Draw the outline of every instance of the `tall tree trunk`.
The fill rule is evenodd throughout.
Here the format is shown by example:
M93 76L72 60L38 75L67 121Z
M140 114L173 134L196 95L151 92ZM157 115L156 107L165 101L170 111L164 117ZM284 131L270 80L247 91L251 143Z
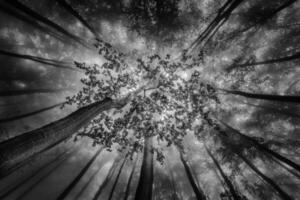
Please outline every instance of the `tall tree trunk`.
M120 108L124 102L118 103L113 102L110 98L107 98L102 101L94 103L85 107L81 108L64 118L32 131L25 133L21 135L5 141L0 144L0 177L3 177L9 174L9 172L19 167L25 163L29 159L35 155L52 146L57 144L71 136L77 131L81 128L87 125L91 120L102 112L114 108Z
M116 160L115 160L106 176L104 180L99 187L93 198L93 200L98 200L103 190L109 182L113 175L116 168L117 163Z
M189 181L196 196L196 199L199 200L206 200L206 197L204 193L201 188L198 188L193 176L191 170L189 166L183 157L183 155L180 151L180 158L183 165L185 169L185 171Z
M258 168L242 155L239 151L235 151L235 154L239 156L252 170L256 173L278 193L281 198L285 200L293 200L293 198L284 191L271 179L262 173Z
M252 143L255 147L263 152L264 152L272 156L276 159L277 159L282 162L293 168L299 172L300 172L300 165L299 165L285 157L277 153L265 146L266 145L261 144L252 138L248 136L243 134L239 131L230 126L222 121L220 121L226 128L232 131L238 135L246 139Z
M234 90L218 89L225 92L228 94L230 94L242 96L248 98L258 99L263 100L276 101L281 102L296 103L300 103L300 96L293 96L277 95L259 94L243 92L241 91Z
M145 143L144 148L143 159L140 176L139 180L138 185L135 196L135 200L142 200L140 199L146 200L150 200L152 199L153 179L153 153L151 152L152 146L152 138L145 138Z
M229 179L226 175L216 159L207 147L206 144L204 145L207 152L210 157L213 161L218 170L225 182L234 200L239 200L241 199L235 190L233 185Z
M229 72L234 69L237 68L241 67L254 66L267 64L280 63L294 60L299 59L300 59L300 52L298 52L292 55L280 58L267 60L263 61L256 62L250 63L240 64L234 65L231 67L227 68L227 72L228 70Z
M55 158L49 162L48 162L43 165L37 170L32 173L27 177L23 180L2 194L0 195L0 199L3 199L25 184L30 180L41 173L43 171L50 166L63 158L65 158L63 157L71 152L68 151L66 151L60 154Z
M66 89L25 89L21 90L10 90L0 91L0 97L14 96L25 95L33 94L48 93L54 93L64 91L66 91Z
M272 107L263 105L256 105L251 103L243 102L242 102L243 104L248 105L259 108L271 111L279 114L286 115L291 117L300 118L300 115L292 112L290 112L281 108Z
M113 184L112 188L110 192L108 200L111 200L112 198L117 184L123 168L126 162L127 158L125 157L122 164L121 165L115 180Z
M178 199L177 192L176 188L175 181L173 174L170 168L169 163L166 163L167 170L169 175L169 178L173 194L172 193L172 198L173 200L177 200Z
M30 8L25 5L21 3L17 0L5 0L5 2L21 11L27 15L44 24L52 28L62 34L66 36L76 42L89 49L91 49L91 47L83 40L77 36L74 35L70 33L62 27L59 25L42 16Z
M5 13L13 17L30 25L38 29L46 34L50 35L55 38L64 43L67 41L62 37L62 36L51 29L47 27L43 26L36 21L26 15L22 14L21 14L14 9L11 8L6 5L5 4L4 6L2 1L0 4L0 10Z
M69 156L64 156L63 159L62 159L57 163L56 163L54 167L50 169L47 173L42 176L37 180L28 188L17 197L16 200L20 200L24 198L28 193L32 191L32 189L33 189L50 175L54 172L65 163L65 161L72 155L67 155ZM75 151L71 154L73 154L78 151Z
M16 58L29 60L37 62L43 64L59 68L63 68L72 70L76 71L80 71L76 68L69 66L73 64L71 63L70 63L48 59L34 56L22 54L19 54L3 50L0 50L0 55L3 55L12 57Z
M73 9L71 5L70 5L64 0L56 0L57 3L61 6L73 16L79 20L82 24L87 27L92 34L93 32L93 35L97 38L98 38L98 34L97 33L92 26L90 26L88 22L74 9Z
M134 164L129 177L127 183L125 191L125 194L123 200L128 200L128 198L130 194L131 185L133 176L134 174L138 159L138 154Z
M210 39L227 20L233 11L234 10L244 1L242 0L227 0L227 1L219 10L217 15L214 19L198 37L190 46L189 49L191 49L191 50L200 45L204 40L208 38Z
M104 147L100 147L99 149L91 159L79 173L72 181L64 190L57 198L57 200L61 200L65 199L65 198L71 191L76 185L87 171L94 162L101 152L102 152L103 148Z
M78 200L89 185L96 177L96 176L103 167L99 167L92 175L90 179L89 178L88 182L85 183L83 187L82 187L78 193L74 198L74 200Z
M55 105L44 108L28 113L23 114L16 116L11 117L2 119L0 119L0 124L3 123L11 122L13 121L22 119L28 117L33 116L37 114L39 114L46 111L53 109L62 105L63 105L64 102L56 104Z

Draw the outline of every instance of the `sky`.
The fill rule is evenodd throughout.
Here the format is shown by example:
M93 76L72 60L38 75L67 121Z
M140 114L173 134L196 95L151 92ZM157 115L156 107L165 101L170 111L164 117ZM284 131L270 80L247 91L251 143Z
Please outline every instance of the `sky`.
M74 61L91 65L101 65L107 60L98 54L93 33L89 30L77 19L52 0L19 0L24 4L43 16L57 24L93 47L87 48L71 39L64 37L59 38L41 28L32 25L3 11L2 6L8 5L1 0L0 9L0 91L43 89L61 90L56 92L0 97L0 120L35 111L42 108L64 102L68 96L76 95L83 87L80 79L85 77L83 72L75 69ZM192 53L204 52L203 60L195 69L201 73L201 79L217 88L236 89L247 92L286 95L299 95L300 88L299 73L299 59L288 62L256 66L229 71L227 69L234 64L257 62L291 55L299 50L299 35L300 5L299 1L280 12L270 20L252 27L247 31L238 33L253 24L254 18L284 2L279 0L274 2L244 1L232 14L209 43L204 47ZM178 0L177 10L178 16L167 15L157 19L148 19L144 25L140 27L133 23L133 19L119 5L130 5L130 0L119 1L115 0L89 0L84 2L77 0L67 1L95 30L100 38L125 54L130 67L135 68L137 58L145 58L150 55L156 54L164 56L169 53L175 61L181 54L182 50L189 48L199 35L216 16L216 11L224 2L219 0ZM220 93L219 117L236 129L253 137L260 137L273 143L268 144L272 149L299 164L300 160L300 137L299 105L249 99ZM55 199L86 164L100 147L94 146L92 139L84 137L76 141L73 137L31 160L29 164L2 180L0 186L1 195L29 177L33 177L8 195L7 199ZM170 182L173 175L177 194L183 199L191 200L195 199L176 148L163 146L166 157L163 165L154 161L154 176L153 199L169 199L172 188ZM193 134L187 134L183 141L187 149L186 157L199 185L211 199L218 199L224 189L212 161L206 153L203 141L198 141ZM112 152L103 150L83 177L66 198L75 199L83 187L87 186L79 199L91 199L104 180L114 162L120 165L123 154L113 148ZM227 174L238 174L232 179L237 189L249 199L259 199L263 197L271 199L280 199L268 184L265 184L244 162L235 162L237 167L232 167L230 162L223 161L221 165ZM0 124L0 142L40 127L66 116L77 109L76 104L62 108L58 107L32 116ZM278 182L280 186L295 199L299 199L300 180L283 168L270 161L264 161L260 156L252 160L265 174ZM139 176L142 160L142 153L126 161L113 198L117 199L124 194L127 181L137 158L137 163L132 181L131 196L133 199ZM2 51L54 60L68 68L62 68L31 60L4 55ZM99 199L107 199L116 174L115 172ZM194 69L185 69L177 72L180 77L188 80ZM210 145L221 146L221 144L209 141ZM94 173L96 178L86 185ZM216 157L220 160L227 160L221 156ZM43 165L48 166L36 173ZM253 17L251 9L257 11ZM287 115L282 112L288 112L295 115ZM263 105L272 109L262 109Z

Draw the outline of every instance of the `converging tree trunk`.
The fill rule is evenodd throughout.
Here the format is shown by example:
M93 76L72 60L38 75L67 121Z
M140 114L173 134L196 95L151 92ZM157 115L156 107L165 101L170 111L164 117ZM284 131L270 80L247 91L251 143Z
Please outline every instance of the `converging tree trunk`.
M258 168L242 155L239 151L235 151L235 154L239 156L252 170L256 173L267 183L277 192L282 199L287 200L293 200L293 198L283 190L271 179L262 173Z
M70 63L48 59L35 56L27 55L23 54L19 54L3 50L0 50L0 55L3 55L12 57L16 58L29 60L43 64L48 65L54 67L68 69L76 71L79 71L79 69L70 66L74 63Z
M0 177L3 177L9 174L9 172L19 167L23 164L29 159L33 156L54 145L63 141L74 134L81 128L85 126L95 117L102 112L109 110L113 108L119 108L124 105L119 103L114 103L111 98L107 98L102 101L94 103L85 107L81 108L64 118L56 121L40 128L23 134L21 135L0 143Z
M74 35L70 33L62 27L61 26L42 16L30 8L16 0L5 0L5 2L16 8L27 15L31 17L39 22L48 26L52 28L58 32L66 36L76 42L89 49L91 49L91 47L83 40L77 36Z
M63 158L68 154L71 152L67 150L67 151L64 152L60 154L52 160L51 160L43 165L37 170L32 173L23 180L2 194L0 195L0 199L4 199L5 198L9 195L13 193L15 190L19 188L25 184L33 178L38 175L43 171L47 169L50 166L59 161Z
M73 16L79 20L84 26L86 26L91 33L93 33L96 38L98 38L98 35L94 28L79 14L76 10L72 8L72 6L68 4L65 0L56 0L57 3L61 6Z
M91 159L79 173L73 180L64 190L57 198L57 200L61 200L65 199L65 198L71 191L81 179L83 176L88 170L102 151L103 149L103 147L100 147L99 149L94 155Z
M151 152L152 146L152 138L147 137L146 139L145 137L145 143L144 148L143 159L140 176L139 180L138 185L135 196L135 200L142 200L140 199L147 200L152 200L153 179L153 153Z
M265 153L266 153L272 156L276 159L277 159L282 162L293 168L299 172L300 172L300 165L294 162L274 151L265 146L266 145L261 144L254 139L244 134L243 134L239 131L230 126L222 121L220 121L226 128L230 130L234 133L237 134L242 137L246 139L250 142L258 149Z
M25 89L21 90L10 90L0 91L0 97L16 96L25 95L35 94L50 93L54 93L64 91L66 91L66 89Z
M127 158L125 157L120 167L115 180L114 182L108 198L108 200L111 200L112 198L116 187L120 176L123 168L126 162Z
M123 200L128 200L130 193L131 185L133 177L137 163L138 159L138 154L135 161L135 162L132 169L129 177L127 183L124 196Z
M28 188L17 197L16 200L20 200L22 199L28 194L44 180L50 175L55 172L58 168L62 166L69 157L76 152L78 151L73 151L71 155L70 154L66 156L63 157L59 162L55 164L53 168L50 169L47 173L42 176L37 180Z
M236 68L242 67L253 66L268 64L280 63L285 62L292 61L298 59L300 59L300 52L298 52L292 55L280 58L267 60L257 62L241 64L234 65L228 68L227 67L227 71L230 71Z
M109 173L108 171L107 175L104 180L99 187L93 198L93 200L98 200L103 190L107 185L111 179L116 169L116 166L118 162L117 163L115 159L110 169L109 168Z
M32 112L19 115L7 118L1 119L0 118L0 123L4 123L11 122L13 121L22 119L28 117L33 116L37 114L39 114L46 111L53 109L62 105L63 105L64 101L63 103L55 104L55 105L40 109Z
M231 94L241 96L248 98L264 100L275 101L281 102L294 103L300 103L300 96L294 96L278 95L260 94L250 93L234 90L232 90L218 89L225 92L228 94Z
M204 193L201 188L199 188L197 187L197 183L195 181L190 168L188 164L185 160L182 153L180 151L180 158L183 165L188 179L196 196L197 200L206 200L206 197Z
M227 186L234 200L239 200L241 199L235 189L233 185L229 179L226 175L216 159L210 151L206 145L205 144L205 148L208 154L213 161L216 167L221 175Z

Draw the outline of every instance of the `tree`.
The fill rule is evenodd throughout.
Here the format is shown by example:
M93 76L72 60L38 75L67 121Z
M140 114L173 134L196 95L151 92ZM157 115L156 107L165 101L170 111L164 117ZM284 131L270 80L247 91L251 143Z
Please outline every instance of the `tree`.
M88 106L82 108L78 110L66 117L62 119L56 121L38 129L25 133L21 134L21 135L0 143L0 147L1 151L0 156L1 163L0 168L0 177L4 177L10 172L24 164L29 158L58 143L73 135L77 131L81 128L85 126L96 116L103 111L111 109L120 107L120 103L119 105L118 102L113 102L111 99L107 98L102 101L96 102Z
M208 154L213 161L218 170L225 182L234 200L238 200L241 199L237 193L233 185L229 179L224 172L216 159L205 144L205 148Z
M126 187L124 196L123 200L128 200L129 194L130 196L130 192L132 181L133 175L134 175L138 159L138 155L137 155L131 171L128 179Z
M197 186L197 183L195 181L190 168L188 164L185 160L182 153L180 151L180 159L183 165L187 176L194 192L196 196L197 200L205 200L207 199L206 196L201 188Z
M101 152L102 152L103 148L104 147L100 147L94 155L79 173L71 182L63 191L57 198L57 200L64 199L67 197L67 196L80 180L82 177L87 171L94 162Z
M153 161L152 142L152 138L145 138L145 143L143 156L143 160L138 185L135 196L135 200L143 199L147 200L151 200L152 198L153 178Z
M32 112L19 115L7 118L1 119L0 120L0 124L3 123L11 122L17 120L32 116L34 116L34 115L42 113L46 111L51 110L54 108L61 106L65 103L63 102L64 103L59 103L52 106L46 107Z
M116 187L120 176L123 168L127 160L127 158L125 157L120 167L115 180L113 184L112 188L109 194L109 198L107 199L111 200L112 198Z

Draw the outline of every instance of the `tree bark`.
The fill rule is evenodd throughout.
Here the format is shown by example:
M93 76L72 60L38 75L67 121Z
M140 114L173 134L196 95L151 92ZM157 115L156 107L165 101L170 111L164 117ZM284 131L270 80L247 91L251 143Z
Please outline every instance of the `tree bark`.
M180 158L183 165L189 181L196 196L196 199L199 200L206 200L206 197L204 193L201 188L198 188L196 183L194 179L190 168L187 163L183 157L183 155L180 151Z
M139 180L138 185L135 196L135 200L142 200L140 199L147 200L151 200L152 198L153 178L153 153L151 152L152 146L152 138L145 138L145 144L144 148L143 159L140 176Z
M123 104L113 102L111 99L107 98L102 101L94 103L85 107L81 108L64 118L56 121L40 128L23 134L19 136L13 138L0 143L0 177L2 178L7 175L14 169L19 167L35 155L52 146L57 144L71 136L75 133L81 128L85 126L95 117L102 112L114 108L120 108Z
M101 152L102 152L103 148L104 147L100 147L100 148L91 159L80 172L72 181L64 190L57 198L57 200L61 200L65 199L65 198L71 191L76 185L87 171L94 162Z

